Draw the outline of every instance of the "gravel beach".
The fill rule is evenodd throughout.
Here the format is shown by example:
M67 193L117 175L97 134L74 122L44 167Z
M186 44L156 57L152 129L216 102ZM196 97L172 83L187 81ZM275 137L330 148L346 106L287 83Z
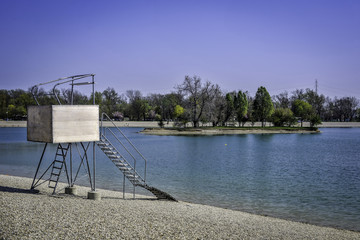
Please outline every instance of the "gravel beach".
M77 196L66 195L61 193L53 197L45 184L38 187L39 193L32 193L28 190L33 179L3 175L0 175L0 239L360 239L360 233L349 231L317 226L250 214L243 212L184 202L177 202L161 201L150 197L137 195L133 200L131 194L122 199L122 193L106 190L99 190L103 200L97 201L86 199L87 192L91 189L87 187L77 187L78 191ZM66 186L62 183L60 188Z

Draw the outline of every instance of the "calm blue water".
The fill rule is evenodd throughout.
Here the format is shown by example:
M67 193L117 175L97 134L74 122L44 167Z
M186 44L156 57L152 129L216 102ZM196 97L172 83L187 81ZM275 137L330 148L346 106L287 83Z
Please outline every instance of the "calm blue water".
M180 200L211 205L309 223L360 231L360 128L321 129L321 134L283 134L212 136L150 136L138 134L139 128L125 128L124 131L148 160L148 182L152 185L168 192ZM0 128L0 174L6 174L33 177L39 159L43 148L43 144L26 142L26 128ZM102 152L97 151L97 187L122 190L122 175L105 156ZM54 156L56 147L50 146L45 156L50 162ZM85 176L78 183L88 185Z

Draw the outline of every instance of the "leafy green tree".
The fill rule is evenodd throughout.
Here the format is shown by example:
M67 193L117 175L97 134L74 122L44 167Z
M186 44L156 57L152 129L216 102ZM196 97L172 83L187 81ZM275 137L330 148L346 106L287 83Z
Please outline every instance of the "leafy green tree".
M305 94L305 99L313 108L316 113L320 116L322 116L324 111L325 97L324 95L320 95L316 92L310 89L306 89Z
M179 118L184 112L184 108L179 105L176 105L175 108L174 112L174 116L175 118Z
M262 86L260 87L259 87L256 93L253 105L253 112L256 118L257 119L262 122L262 127L266 127L265 126L266 121L270 118L274 110L274 108L270 95L266 89L266 88Z
M360 108L357 108L355 114L355 119L356 121L360 121Z
M0 119L6 119L8 116L8 107L10 100L10 95L9 95L7 90L0 90Z
M275 110L271 118L272 118L272 123L275 125L273 126L281 127L286 125L290 127L296 123L296 119L294 116L293 112L288 108L277 108L279 109L275 109Z
M305 101L297 99L293 103L293 111L295 115L295 116L299 118L301 123L301 128L303 125L303 121L306 121L310 119L311 114L313 114L313 109L311 105Z
M141 98L136 98L131 102L129 103L128 107L129 111L128 111L130 119L140 121L142 115L144 110L143 101Z
M117 92L116 92L114 88L107 88L107 89L103 91L102 96L103 96L102 105L101 111L106 113L107 115L111 117L114 112L119 111L118 106L116 106L120 103L120 99Z
M316 113L314 113L310 115L309 119L310 123L310 127L315 127L320 124L322 123L320 116Z
M12 104L10 104L7 109L8 110L8 114L7 114L9 119L16 120L21 120L25 117L27 112L24 106L16 106Z
M162 115L163 119L167 119L168 123L170 119L172 119L176 118L175 115L175 107L182 104L182 97L180 94L174 93L169 93L171 94L167 94L162 98L161 105Z
M356 110L358 105L359 105L359 100L354 97L344 97L339 99L335 98L333 105L334 116L337 120L342 121L352 121L356 114Z
M95 91L95 103L97 106L98 104L101 110L103 102L102 96L102 93L97 91ZM93 96L91 93L91 96L90 96L87 104L93 104Z
M159 118L156 116L161 115L162 115L162 101L164 97L164 95L160 94L149 94L146 98L147 101L151 107L151 108L155 113L155 118Z
M239 91L235 99L235 109L237 120L239 123L239 125L244 126L247 120L248 106L248 100L247 95L245 92Z
M234 114L235 108L234 100L235 94L234 92L230 92L232 93L227 93L225 97L226 106L225 107L225 114L224 119L222 125L223 126L225 126L226 122L228 122L230 118L231 119Z
M149 104L146 99L142 99L140 100L141 108L141 112L144 122L148 116L149 111L151 110L151 106Z

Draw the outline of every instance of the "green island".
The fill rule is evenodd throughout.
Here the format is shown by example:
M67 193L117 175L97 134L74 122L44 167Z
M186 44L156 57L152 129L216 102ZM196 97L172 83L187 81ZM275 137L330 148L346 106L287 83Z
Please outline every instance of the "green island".
M225 135L248 134L291 134L298 133L302 134L307 133L319 133L320 131L315 127L199 127L197 128L192 127L188 128L147 128L143 129L140 133L150 135L157 135L180 136L185 136L208 135Z

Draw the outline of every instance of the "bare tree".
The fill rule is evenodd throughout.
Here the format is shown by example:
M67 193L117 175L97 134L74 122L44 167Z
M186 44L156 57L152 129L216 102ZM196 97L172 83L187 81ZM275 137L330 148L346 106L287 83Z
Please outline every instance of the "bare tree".
M130 103L136 100L136 99L140 99L143 98L141 92L138 90L128 90L126 91L126 95L128 102L129 103Z
M214 90L210 93L212 93L212 96L210 96L210 100L205 109L205 111L206 119L211 122L213 126L216 126L223 123L225 118L226 106L226 100L224 95L219 86L217 84L214 86Z
M186 76L183 84L176 87L181 94L187 99L189 110L190 108L190 113L194 128L195 127L199 127L199 122L204 112L206 106L213 95L215 88L213 84L208 81L202 84L200 77L196 76L192 77Z
M274 103L275 108L284 108L284 109L292 107L291 106L291 102L287 91L286 91L272 97L272 99Z

